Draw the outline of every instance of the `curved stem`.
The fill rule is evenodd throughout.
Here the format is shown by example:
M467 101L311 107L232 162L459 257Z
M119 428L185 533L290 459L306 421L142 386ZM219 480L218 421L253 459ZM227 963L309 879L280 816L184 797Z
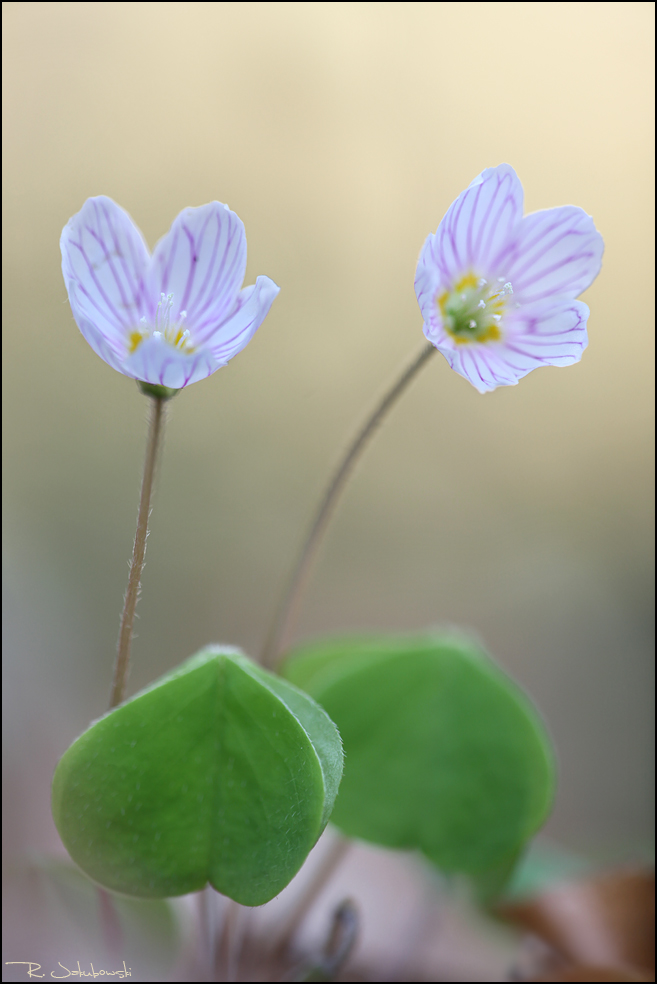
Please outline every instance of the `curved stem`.
M129 667L130 651L136 607L140 593L140 581L144 563L155 468L163 433L165 399L153 396L151 400L151 413L140 499L138 517L129 576L121 621L110 701L109 705L110 709L121 703L124 697Z
M398 380L385 394L356 436L330 481L295 566L286 591L279 605L272 624L262 657L262 665L269 666L275 663L279 655L286 645L296 618L304 586L315 554L339 496L357 460L369 439L386 414L436 349L430 342L406 369Z

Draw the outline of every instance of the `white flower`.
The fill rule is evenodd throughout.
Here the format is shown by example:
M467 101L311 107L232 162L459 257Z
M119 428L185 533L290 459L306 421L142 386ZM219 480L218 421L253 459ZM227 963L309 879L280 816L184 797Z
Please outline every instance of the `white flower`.
M241 290L246 266L246 238L242 222L226 205L216 202L182 210L151 256L140 232L126 212L106 196L88 199L79 213L70 219L61 235L62 268L71 306L78 327L95 352L115 369L128 376L153 385L178 389L211 375L244 348L266 316L279 289L268 277L259 276L254 284Z
M523 189L512 167L504 164L483 171L450 207L434 235L429 235L422 249L416 270L415 289L424 320L424 334L457 372L465 377L482 393L503 385L512 385L534 369L543 365L568 365L578 361L588 342L586 328L589 310L585 303L574 300L593 282L600 269L604 243L590 216L576 206L564 206L523 215Z

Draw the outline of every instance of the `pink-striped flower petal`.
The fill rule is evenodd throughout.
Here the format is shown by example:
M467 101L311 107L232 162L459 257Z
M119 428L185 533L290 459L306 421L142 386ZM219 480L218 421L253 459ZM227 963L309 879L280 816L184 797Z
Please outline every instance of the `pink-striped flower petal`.
M525 307L508 320L508 331L504 341L484 346L462 346L446 343L436 345L453 369L468 380L482 393L490 391L502 385L514 385L532 370L545 365L564 366L573 364L579 360L588 343L586 324L589 313L588 305L576 300L565 300L550 306L538 303Z
M145 278L150 258L145 242L128 214L106 195L87 200L80 212L71 218L63 230L60 243L63 261L63 274L76 321L80 318L86 318L105 336L117 342L123 340L126 331L145 314Z
M149 280L150 298L159 301L161 293L173 295L172 318L177 319L185 310L188 323L194 325L195 338L221 322L233 306L243 282L246 268L247 249L243 223L227 206L218 202L213 202L200 207L184 209L174 221L170 230L155 246Z
M478 176L450 207L434 236L430 236L424 248L429 250L431 264L435 271L438 285L449 285L464 269L477 269L483 264L487 266L504 247L510 235L522 218L524 195L522 187L513 169L508 165L501 165L497 168L487 169Z
M541 302L523 305L509 316L507 323L507 333L503 346L510 362L525 374L541 365L567 366L579 361L588 344L587 323L590 309L584 302L567 299L548 304Z
M433 247L435 238L432 233L426 240L420 253L416 270L414 285L417 299L423 317L425 334L431 341L442 336L442 320L436 300L444 286L452 281L444 272L443 265L436 262L434 256L435 252Z
M123 363L125 352L125 347L121 335L115 334L108 330L103 331L97 324L86 316L83 304L78 301L76 285L71 283L68 290L70 303L77 323L81 333L92 348L107 364L118 371L123 372Z
M522 304L558 296L575 298L589 287L600 271L604 244L590 216L580 208L573 206L564 206L532 213L524 217L497 262L513 285L516 301Z
M502 385L513 385L519 380L506 364L501 350L492 348L486 349L472 346L459 351L451 351L448 357L449 364L456 372L468 379L477 390L482 393L489 392Z
M230 315L213 334L210 342L213 355L221 365L225 364L248 343L266 316L280 289L271 279L265 276L259 276L256 280L256 284L243 289L240 293Z
M188 354L175 349L162 338L151 336L143 341L134 353L125 360L122 371L136 379L155 385L179 389L208 377L224 364L217 361L208 349L200 349Z
M255 285L241 290L246 264L246 240L242 221L226 206L218 202L182 211L150 257L143 239L127 213L107 197L89 199L80 212L69 221L61 236L62 267L73 313L80 330L96 353L114 368L128 376L147 383L178 389L207 377L229 361L248 343L268 312L279 289L268 277L258 277Z
M423 317L425 335L445 357L452 368L467 379L482 393L503 385L512 385L533 369L545 365L569 365L579 360L587 342L588 306L573 299L590 285L599 272L604 244L589 215L572 205L522 216L522 188L508 164L484 171L451 206L435 234L427 237L418 262L415 281L416 294Z

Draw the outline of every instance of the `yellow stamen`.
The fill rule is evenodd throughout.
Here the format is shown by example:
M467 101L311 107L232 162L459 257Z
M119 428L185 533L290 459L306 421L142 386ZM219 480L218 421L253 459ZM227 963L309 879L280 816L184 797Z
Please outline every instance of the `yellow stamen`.
M130 333L128 345L129 353L133 354L144 339L149 334L138 330L135 330Z
M145 317L141 318L140 327L133 329L128 336L128 354L133 354L145 339L154 336L162 338L171 345L188 355L194 353L194 347L191 342L190 331L183 326L187 311L180 312L178 321L173 323L169 320L173 303L173 294L161 294L161 299L157 306L154 326L148 324Z

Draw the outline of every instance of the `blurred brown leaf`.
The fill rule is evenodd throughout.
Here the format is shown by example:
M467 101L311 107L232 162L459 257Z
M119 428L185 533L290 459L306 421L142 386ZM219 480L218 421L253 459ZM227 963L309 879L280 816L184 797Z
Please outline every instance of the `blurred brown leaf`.
M581 964L567 967L562 971L551 975L532 978L532 981L571 982L579 981L584 982L617 982L630 981L641 982L654 981L654 975L647 976L612 967L603 967Z
M564 973L586 975L542 977L534 980L654 980L655 954L654 911L654 871L624 869L590 879L565 883L538 896L501 906L499 912L503 918L529 931L548 943L574 966ZM616 967L629 967L646 972L652 976L619 976ZM617 976L586 977L595 967L603 969L598 972Z

